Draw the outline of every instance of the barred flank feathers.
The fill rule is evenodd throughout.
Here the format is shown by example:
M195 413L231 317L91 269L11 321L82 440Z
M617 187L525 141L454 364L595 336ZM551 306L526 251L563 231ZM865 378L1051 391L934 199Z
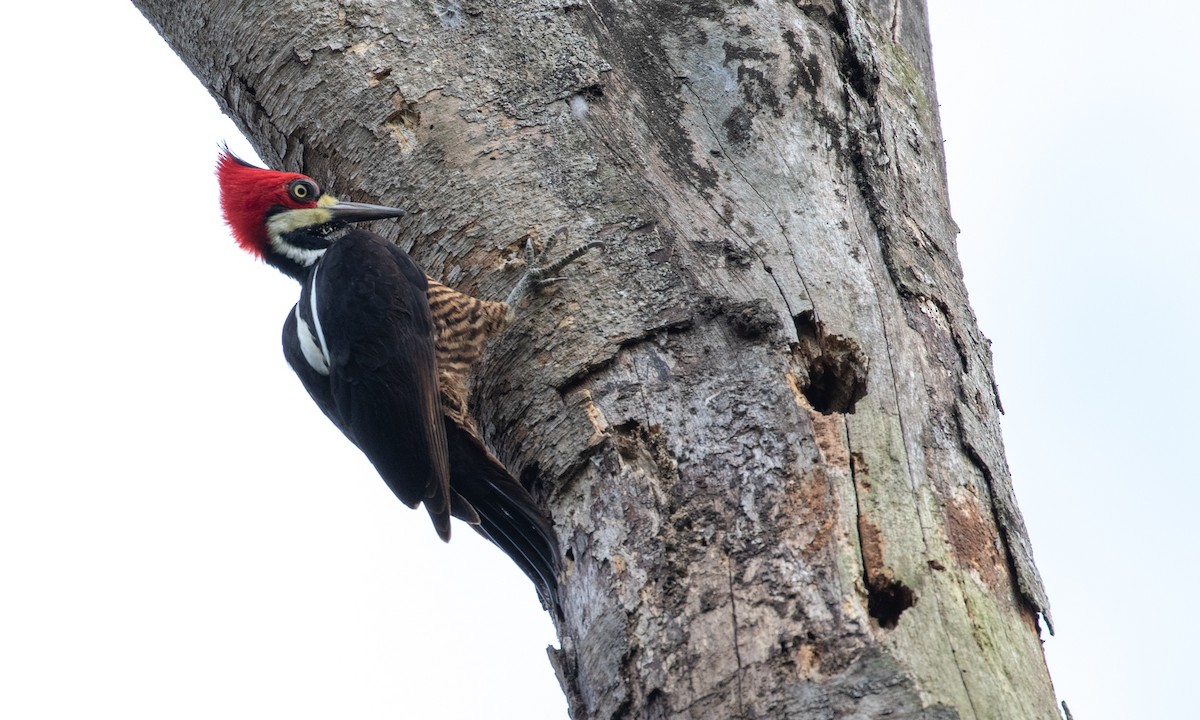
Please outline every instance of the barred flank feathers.
M476 431L475 423L466 411L471 371L481 358L488 338L506 327L510 319L510 308L503 303L477 299L456 291L432 279L428 279L427 295L436 330L436 349L443 411L461 425L472 432Z

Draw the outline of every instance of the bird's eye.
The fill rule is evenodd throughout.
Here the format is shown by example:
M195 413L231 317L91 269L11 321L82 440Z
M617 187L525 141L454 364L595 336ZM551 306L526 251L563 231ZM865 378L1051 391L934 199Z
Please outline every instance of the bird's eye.
M288 189L289 195L295 200L303 202L308 202L314 200L319 194L319 190L315 183L309 180L302 179L296 180L289 184Z

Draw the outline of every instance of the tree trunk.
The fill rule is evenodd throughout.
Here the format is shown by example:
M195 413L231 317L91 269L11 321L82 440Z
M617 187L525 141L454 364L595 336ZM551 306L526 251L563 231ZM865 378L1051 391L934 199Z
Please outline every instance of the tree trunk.
M432 277L473 295L501 299L520 276L518 237L567 225L576 241L600 239L608 245L565 271L569 279L520 305L516 325L494 342L479 372L474 401L481 428L498 453L549 507L567 555L559 649L551 655L575 718L1058 718L1041 649L1038 616L1051 619L1003 457L990 355L966 300L949 212L924 4L915 0L616 2L612 0L243 2L236 14L217 1L134 0L271 163L327 181L336 195L406 207L411 214L391 228Z

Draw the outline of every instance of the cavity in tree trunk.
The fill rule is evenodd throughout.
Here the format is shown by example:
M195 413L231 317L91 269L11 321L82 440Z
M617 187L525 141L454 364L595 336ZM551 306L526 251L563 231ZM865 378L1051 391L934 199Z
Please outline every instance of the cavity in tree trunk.
M576 241L603 240L608 247L571 267L570 280L520 305L516 325L494 342L478 373L473 403L485 437L552 514L566 554L560 648L551 655L575 718L1057 718L1040 644L1038 616L1051 621L1003 457L990 353L967 304L950 218L924 5L916 0L713 1L689 3L538 0L506 3L349 0L306 3L246 2L234 14L225 3L134 0L274 167L311 173L351 199L401 205L411 212L391 230L434 278L479 297L502 299L520 275L518 238L566 224Z

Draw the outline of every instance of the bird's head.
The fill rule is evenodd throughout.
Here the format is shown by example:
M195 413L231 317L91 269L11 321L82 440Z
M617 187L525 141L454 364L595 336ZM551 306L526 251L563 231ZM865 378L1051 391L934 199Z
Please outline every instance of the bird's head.
M217 169L223 215L240 247L291 275L300 278L306 269L316 262L333 241L334 231L346 223L396 217L406 214L402 209L360 203L342 202L322 192L318 183L305 175L260 168L241 160L225 149L218 158Z

